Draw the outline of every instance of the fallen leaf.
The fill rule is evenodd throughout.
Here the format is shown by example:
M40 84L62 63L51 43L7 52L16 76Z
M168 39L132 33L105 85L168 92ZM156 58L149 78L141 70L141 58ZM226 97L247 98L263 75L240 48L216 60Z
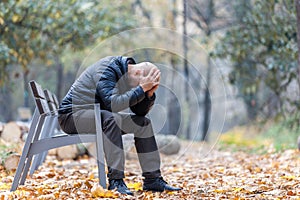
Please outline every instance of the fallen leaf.
M96 198L98 197L103 198L116 198L120 196L114 191L112 190L107 190L103 189L100 185L99 187L98 184L94 184L94 185L91 190L92 196Z
M142 187L142 183L141 182L137 182L135 183L128 183L127 186L129 189L134 189L135 191L139 191L143 190Z

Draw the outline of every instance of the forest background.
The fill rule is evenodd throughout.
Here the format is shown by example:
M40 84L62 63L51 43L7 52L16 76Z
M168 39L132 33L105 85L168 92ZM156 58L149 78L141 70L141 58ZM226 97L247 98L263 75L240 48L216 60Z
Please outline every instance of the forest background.
M84 68L101 58L110 55L122 55L134 57L138 62L149 61L158 65L162 71L163 80L158 92L157 104L150 115L155 125L155 131L164 134L172 134L184 139L195 140L216 140L220 134L226 132L234 127L244 125L258 127L269 138L278 137L282 147L283 140L289 140L284 144L295 146L299 131L300 90L298 41L297 30L300 25L299 9L294 1L274 0L267 1L249 0L240 1L212 0L184 0L146 1L142 0L114 1L104 0L100 2L77 0L60 0L54 3L50 0L37 1L21 0L2 0L0 6L0 121L4 123L14 120L23 120L24 108L33 112L34 104L28 89L28 82L33 79L56 93L60 101Z

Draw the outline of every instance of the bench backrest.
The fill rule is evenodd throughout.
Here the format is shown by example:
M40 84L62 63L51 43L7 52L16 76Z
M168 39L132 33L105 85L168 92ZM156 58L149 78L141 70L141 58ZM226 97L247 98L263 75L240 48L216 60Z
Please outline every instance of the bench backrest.
M54 101L53 96L54 96L50 91L46 89L45 91L44 89L44 93L49 106L50 111L56 111L57 109L57 108Z
M39 84L34 81L30 81L29 85L32 92L32 95L35 100L36 108L37 106L38 111L41 115L49 112L50 111L49 109L48 102L47 102L45 94L42 88Z
M53 93L52 93L54 104L56 107L56 109L59 109L59 102L56 95Z

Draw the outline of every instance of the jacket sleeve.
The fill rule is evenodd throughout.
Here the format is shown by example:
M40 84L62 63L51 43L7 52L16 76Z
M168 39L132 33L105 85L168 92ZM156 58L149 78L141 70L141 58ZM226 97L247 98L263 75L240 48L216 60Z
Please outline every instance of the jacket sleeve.
M130 107L131 111L135 113L136 115L145 116L151 109L154 104L156 96L154 92L154 95L150 98L147 97L147 96L140 102Z
M138 86L122 94L120 94L118 87L116 87L118 81L115 75L113 70L110 69L105 72L104 76L101 77L97 84L96 89L96 95L100 98L102 103L105 108L106 109L112 112L118 112L130 107L131 107L137 104L145 99L145 94L143 90L140 86Z

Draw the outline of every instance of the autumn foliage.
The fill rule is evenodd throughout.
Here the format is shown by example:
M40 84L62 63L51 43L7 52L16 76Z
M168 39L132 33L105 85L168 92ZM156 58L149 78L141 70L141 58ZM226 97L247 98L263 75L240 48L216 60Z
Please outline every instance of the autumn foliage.
M45 164L42 165L31 179L29 176L24 186L20 186L16 192L9 192L10 187L13 179L14 172L8 172L1 168L0 199L92 199L96 198L135 199L277 199L299 199L300 195L300 154L298 150L286 150L280 153L276 153L272 152L260 155L241 152L218 151L217 148L204 152L206 145L201 143L189 142L183 142L183 147L181 151L178 155L166 156L162 155L162 171L165 178L169 183L176 186L183 187L183 190L178 192L166 192L158 193L146 192L142 190L142 178L139 165L137 159L126 160L126 177L125 181L130 189L134 192L134 196L124 196L114 191L110 191L102 188L98 185L97 172L97 166L94 158L82 158L76 161L72 160L57 161L49 156Z

